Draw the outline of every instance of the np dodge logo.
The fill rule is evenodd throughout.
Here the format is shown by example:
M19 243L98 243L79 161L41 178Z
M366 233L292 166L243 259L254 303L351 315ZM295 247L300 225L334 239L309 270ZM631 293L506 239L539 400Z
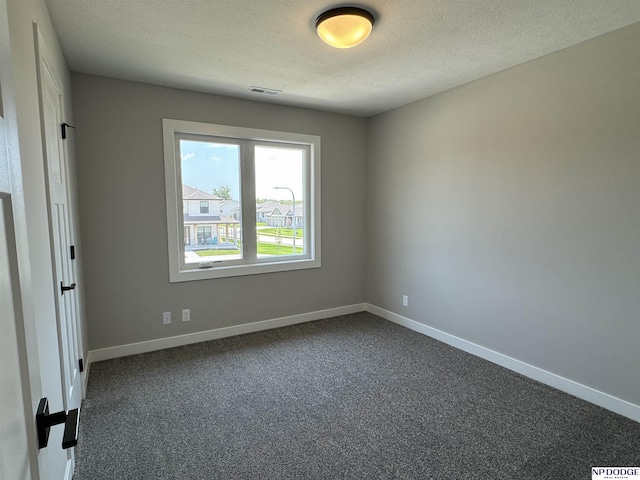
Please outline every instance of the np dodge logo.
M592 480L640 480L640 467L592 467Z

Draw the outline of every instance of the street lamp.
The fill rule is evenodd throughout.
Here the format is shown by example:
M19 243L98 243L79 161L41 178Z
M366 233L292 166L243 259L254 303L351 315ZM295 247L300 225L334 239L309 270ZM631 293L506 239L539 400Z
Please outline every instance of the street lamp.
M295 195L292 189L288 187L275 186L274 189L285 189L290 191L292 195L293 203L292 227L293 231L293 253L295 256L296 252L296 236L295 219L296 215L295 208L296 207L295 200Z

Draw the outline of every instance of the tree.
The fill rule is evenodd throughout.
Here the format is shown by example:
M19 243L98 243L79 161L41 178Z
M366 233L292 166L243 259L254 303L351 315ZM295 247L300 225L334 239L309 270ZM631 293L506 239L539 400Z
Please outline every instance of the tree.
M231 190L229 186L221 186L221 187L213 189L212 194L217 196L225 200L231 200Z

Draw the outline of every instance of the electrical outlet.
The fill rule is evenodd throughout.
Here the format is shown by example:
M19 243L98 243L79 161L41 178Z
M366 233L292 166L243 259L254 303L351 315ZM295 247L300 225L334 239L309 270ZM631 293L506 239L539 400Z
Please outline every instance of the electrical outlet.
M408 306L408 301L409 303L408 296L409 295L403 295L402 298L402 303L404 307Z
M190 309L183 309L182 312L182 321L185 322L191 321L190 320Z
M166 325L172 324L171 323L171 312L164 312L163 315L163 324Z

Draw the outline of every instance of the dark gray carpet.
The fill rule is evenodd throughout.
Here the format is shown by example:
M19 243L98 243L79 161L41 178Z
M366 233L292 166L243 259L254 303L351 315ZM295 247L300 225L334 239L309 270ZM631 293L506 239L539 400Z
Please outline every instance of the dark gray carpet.
M591 479L590 466L640 466L640 424L580 400L365 312L289 327L96 363L91 368L87 399L83 403L75 480L129 479Z

